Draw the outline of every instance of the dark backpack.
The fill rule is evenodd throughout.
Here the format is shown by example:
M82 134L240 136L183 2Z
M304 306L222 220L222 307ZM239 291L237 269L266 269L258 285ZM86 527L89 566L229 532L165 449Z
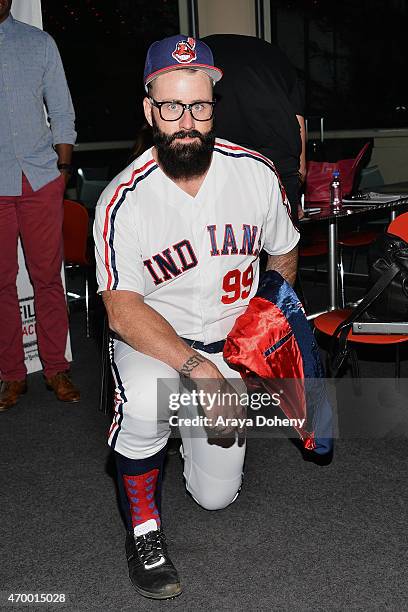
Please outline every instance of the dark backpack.
M332 357L331 364L332 375L336 376L345 360L350 356L350 350L347 343L347 337L355 321L370 321L393 322L408 321L408 243L401 238L389 233L384 233L370 246L368 255L369 277L369 288L366 294L358 305L342 323L335 330L333 336L333 344L330 352ZM338 337L338 346L334 345Z
M384 233L370 246L368 254L369 282L368 287L374 286L377 281L386 275L388 279L388 272L394 262L398 267L398 271L367 310L365 316L371 319L383 321L408 321L408 243L403 239L388 233Z

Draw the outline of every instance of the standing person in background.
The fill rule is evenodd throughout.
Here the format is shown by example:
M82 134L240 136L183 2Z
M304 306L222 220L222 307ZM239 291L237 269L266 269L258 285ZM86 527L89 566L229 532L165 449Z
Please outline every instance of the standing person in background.
M129 163L141 155L145 151L153 145L152 131L149 125L145 122L141 127L138 133L129 159Z
M225 76L215 88L217 100L216 115L217 134L221 137L258 151L273 161L282 181L291 205L292 220L297 221L300 203L300 190L306 174L305 143L305 131L303 97L296 72L285 55L277 46L255 37L231 34L218 34L202 38L212 49L215 62L223 69Z
M59 53L54 41L46 32L15 20L10 13L12 0L0 0L0 105L0 243L1 247L0 268L0 375L3 382L0 394L0 413L13 406L27 389L21 321L16 283L18 269L17 248L19 234L22 240L27 266L34 289L37 339L47 387L53 390L60 401L78 402L81 396L68 376L69 364L65 358L68 329L67 309L61 278L63 254L62 232L64 191L71 171L71 156L76 137L74 125L75 117L71 99ZM46 122L44 103L47 110L50 126Z

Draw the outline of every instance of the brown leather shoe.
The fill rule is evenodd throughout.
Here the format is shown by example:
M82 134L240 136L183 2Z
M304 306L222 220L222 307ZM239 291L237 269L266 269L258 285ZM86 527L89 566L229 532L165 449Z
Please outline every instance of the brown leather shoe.
M74 403L75 402L79 402L80 398L80 394L79 390L75 387L70 378L68 372L59 372L53 376L45 379L47 389L54 391L56 396L59 401Z
M22 394L26 393L27 389L27 384L25 379L21 380L11 381L3 381L1 385L0 400L0 412L3 412L13 406L18 402L19 398Z

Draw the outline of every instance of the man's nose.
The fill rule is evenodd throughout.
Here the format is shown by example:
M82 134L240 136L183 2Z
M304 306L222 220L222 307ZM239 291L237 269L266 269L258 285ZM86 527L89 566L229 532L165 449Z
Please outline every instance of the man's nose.
M180 120L179 124L181 128L186 129L190 129L194 127L195 125L194 120L192 116L190 111L186 108Z

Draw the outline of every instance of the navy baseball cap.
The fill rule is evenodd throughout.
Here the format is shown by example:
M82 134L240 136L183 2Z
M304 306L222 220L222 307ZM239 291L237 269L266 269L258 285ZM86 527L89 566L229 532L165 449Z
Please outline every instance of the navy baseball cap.
M153 80L161 74L177 69L189 68L206 72L210 77L214 83L220 80L223 74L222 70L214 66L214 61L211 49L201 40L179 34L154 42L149 48L147 54L144 71L144 84L147 92L147 85Z

